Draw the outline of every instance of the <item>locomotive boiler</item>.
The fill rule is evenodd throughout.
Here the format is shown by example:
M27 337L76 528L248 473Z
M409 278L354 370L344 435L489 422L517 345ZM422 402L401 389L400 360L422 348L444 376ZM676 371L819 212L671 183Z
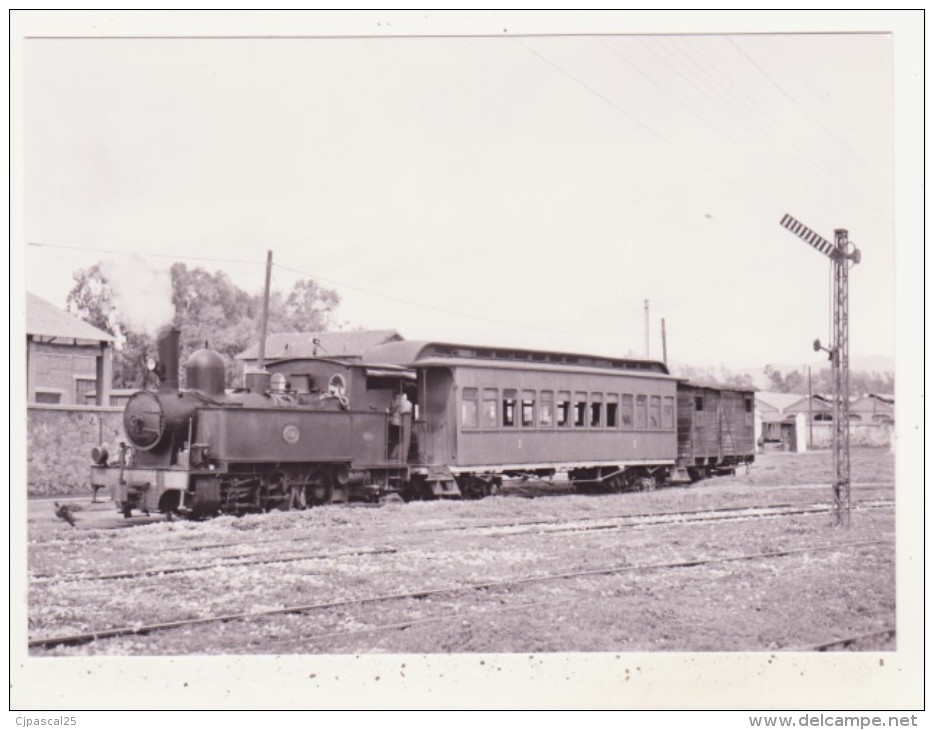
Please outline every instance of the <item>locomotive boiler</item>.
M185 364L185 388L179 388L179 331L170 329L159 338L158 389L137 391L126 404L122 420L126 439L112 457L103 446L94 448L91 481L95 489L108 488L125 517L134 510L201 516L305 506L324 502L375 499L382 493L396 491L409 477L404 455L390 448L397 432L393 402L414 377L401 367L365 368L340 361L321 359L306 363L292 384L284 373L246 373L244 387L226 390L224 360L218 353L204 348L193 353Z

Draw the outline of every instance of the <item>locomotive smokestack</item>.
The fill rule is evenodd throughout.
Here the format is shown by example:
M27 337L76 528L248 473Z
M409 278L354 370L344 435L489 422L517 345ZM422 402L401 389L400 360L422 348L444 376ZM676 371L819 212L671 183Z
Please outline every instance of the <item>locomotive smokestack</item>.
M179 385L179 364L180 354L179 349L180 331L174 327L170 326L160 331L157 342L161 380L159 390L177 390Z

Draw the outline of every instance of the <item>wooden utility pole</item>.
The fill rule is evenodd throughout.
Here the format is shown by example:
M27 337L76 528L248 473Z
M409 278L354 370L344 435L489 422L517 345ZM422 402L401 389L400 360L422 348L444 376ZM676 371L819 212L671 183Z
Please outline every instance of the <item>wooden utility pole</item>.
M260 328L260 336L257 369L262 372L265 368L265 355L267 331L268 311L270 292L270 287L272 263L272 252L271 250L267 252L264 295Z
M808 450L813 449L813 396L811 372L811 367L808 365L808 417L809 421L808 444Z
M665 320L663 317L661 320L661 328L662 350L663 361L667 366L667 348L666 335Z
M649 321L649 299L644 299L644 327L645 349L645 358L649 359L650 353L650 344Z

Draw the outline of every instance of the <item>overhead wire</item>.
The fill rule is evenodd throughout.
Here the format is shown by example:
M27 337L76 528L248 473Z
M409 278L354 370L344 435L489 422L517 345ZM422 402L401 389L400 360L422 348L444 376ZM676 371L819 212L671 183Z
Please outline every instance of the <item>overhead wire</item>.
M717 177L727 182L740 191L757 199L765 206L771 209L775 206L768 202L757 192L741 184L719 171L701 158L692 150L671 139L643 121L621 106L545 56L527 45L518 38L512 39L530 53L572 81L651 134L660 139L686 157L690 158Z
M728 42L762 75L786 97L793 103L808 117L864 167L876 177L881 178L880 173L867 163L844 141L840 138L796 99L790 94L781 85L731 38L727 37Z
M61 244L55 244L27 241L26 246L45 248L53 248L83 252L91 252L124 255L137 255L142 257L155 258L208 262L243 264L258 264L265 265L265 261L236 259L200 256L158 253L147 251L120 250L97 247L71 246Z
M601 337L611 330L607 328L603 334L576 329L570 330L519 323L476 315L411 300L382 292L372 290L338 281L331 278L313 274L273 261L273 267L326 284L415 307L445 314L508 327L558 334L564 334L580 336ZM27 242L28 246L79 251L88 251L126 256L134 255L146 258L165 258L177 261L193 261L243 264L265 266L266 260L231 259L227 258L156 253L145 251L122 250L94 247L83 247L35 242Z
M824 158L812 150L799 148L801 141L792 137L785 129L775 123L770 113L760 108L753 94L735 84L729 74L723 73L723 69L710 65L710 71L695 47L682 38L673 38L668 48L672 54L678 54L688 68L695 72L698 77L702 75L731 101L733 108L726 112L737 118L741 116L750 122L747 128L777 152L782 160L789 157L789 151L799 162L794 165L798 174L791 179L782 171L782 176L790 180L793 187L800 187L801 180L807 180L810 176L801 174L805 167L812 170L830 184L829 189L834 191L839 183L834 170L828 170L819 162Z
M769 138L752 112L742 105L747 103L742 96L734 100L737 104L729 109L721 100L721 90L729 91L696 63L677 55L675 47L659 43L654 47L643 43L641 44L664 64L678 75L730 120L734 122L740 122L744 116L748 121L746 128L751 134L764 140L769 147L775 147L774 141ZM785 170L778 168L758 155L744 150L734 137L728 134L723 127L716 127L710 123L717 133L739 149L744 151L763 166L788 182L791 187L800 187L800 177L791 177ZM802 163L808 165L813 162L802 157ZM701 71L707 78L701 77ZM680 39L669 39L673 42ZM779 154L783 160L785 155ZM681 102L685 107L687 102Z
M565 330L518 323L470 314L428 304L417 302L393 295L371 290L337 281L328 277L311 274L289 266L273 262L273 266L292 273L312 278L317 281L392 301L441 313L509 327L545 332L564 334L592 336L602 336L595 332L588 332L577 329L573 330Z

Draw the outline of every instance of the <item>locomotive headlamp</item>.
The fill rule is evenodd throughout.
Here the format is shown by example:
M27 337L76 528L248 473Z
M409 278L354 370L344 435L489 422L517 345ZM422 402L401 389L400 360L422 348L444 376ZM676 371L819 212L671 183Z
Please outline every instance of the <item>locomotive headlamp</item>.
M108 461L109 455L107 448L103 446L97 446L92 448L91 453L92 463L98 465L106 465Z
M155 371L157 364L154 359L150 357L146 361L146 366L147 370L151 372Z

